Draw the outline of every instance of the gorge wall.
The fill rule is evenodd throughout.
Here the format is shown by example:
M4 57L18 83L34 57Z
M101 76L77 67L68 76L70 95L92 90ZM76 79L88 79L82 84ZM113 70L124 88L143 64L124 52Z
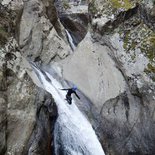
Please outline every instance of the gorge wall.
M37 78L29 62L34 62L40 67L48 70L52 67L65 79L77 85L79 89L92 103L88 106L81 100L78 105L79 109L87 116L95 131L107 155L154 155L155 153L155 92L155 28L155 6L153 1L137 0L132 1L128 0L117 1L113 0L92 0L89 2L82 1L78 3L70 1L37 0L17 1L14 0L10 1L2 0L0 6L0 95L0 136L0 154L5 155L19 155L23 154L38 155L54 154L53 134L54 124L57 117L57 108L54 99L50 94L46 92ZM70 33L77 47L73 52L68 42L67 36L65 29Z

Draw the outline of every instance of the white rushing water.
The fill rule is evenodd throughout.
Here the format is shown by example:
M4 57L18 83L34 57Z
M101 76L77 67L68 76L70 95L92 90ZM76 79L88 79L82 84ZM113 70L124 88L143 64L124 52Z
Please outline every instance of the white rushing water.
M74 51L76 47L73 41L73 39L70 34L67 30L65 30L66 32L69 43L73 51Z
M54 78L48 73L46 72L45 71L47 77L45 77L45 76L42 72L35 68L39 74L40 78L45 89L46 90L50 93L51 93L57 105L58 109L58 117L56 123L55 122L54 136L55 154L58 155L105 155L100 143L99 142L97 137L91 125L84 115L80 112L76 105L75 106L74 99L72 105L69 105L64 99L67 91L63 91L58 88L62 88L62 85ZM48 77L51 80L47 80L47 78Z

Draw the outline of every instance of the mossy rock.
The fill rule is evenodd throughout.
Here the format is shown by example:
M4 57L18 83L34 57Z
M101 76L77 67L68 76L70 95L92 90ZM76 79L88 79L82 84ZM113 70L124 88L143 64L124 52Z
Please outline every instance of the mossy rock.
M118 34L119 33L121 37L121 38L123 41L123 47L125 51L130 53L130 51L135 51L136 49L140 49L143 54L148 58L150 62L155 62L155 32L148 27L147 25L142 22L140 22L138 17L134 17L122 24L119 28Z
M9 36L8 34L3 27L0 27L0 45L2 46L6 43Z
M119 9L123 9L126 10L130 9L134 7L134 2L130 0L111 0L111 1L113 8Z
M151 61L155 61L155 34L152 35L154 36L151 36L150 40L149 38L150 44L149 52L147 54L149 58Z
M153 72L154 74L155 72L155 66L153 66L150 62L147 66L149 71Z
M93 15L94 15L99 11L96 3L95 4L95 0L92 0L90 4L89 2L89 12Z
M155 64L148 63L147 68L146 67L144 71L152 80L153 81L155 82Z
M155 62L155 33L152 31L148 37L146 37L142 45L141 50L144 54L145 53L150 62L153 62L151 63Z
M2 10L4 9L0 10L0 46L3 46L7 41L10 35L9 36L9 32L11 35L11 31L13 28L13 19L12 15L13 17L13 12L10 13L6 10Z
M63 8L66 10L71 8L71 6L70 6L68 1L64 0L63 3Z

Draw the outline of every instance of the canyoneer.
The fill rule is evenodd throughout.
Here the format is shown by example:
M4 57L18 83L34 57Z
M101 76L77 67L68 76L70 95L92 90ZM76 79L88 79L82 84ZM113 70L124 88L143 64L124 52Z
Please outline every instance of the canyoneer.
M71 104L72 104L72 99L71 95L74 93L79 100L80 98L77 94L76 92L77 88L75 85L73 88L63 89L60 90L66 90L67 92L65 101L66 99L68 103Z

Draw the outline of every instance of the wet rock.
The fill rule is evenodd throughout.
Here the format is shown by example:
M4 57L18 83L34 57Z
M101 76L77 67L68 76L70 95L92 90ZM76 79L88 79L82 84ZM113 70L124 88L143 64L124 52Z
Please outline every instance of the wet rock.
M66 15L68 14L64 15L66 14L61 15L60 20L66 29L68 30L72 37L76 45L78 45L84 38L88 30L89 16L86 12L85 14L76 14Z
M16 153L21 154L35 154L36 151L38 155L43 153L43 149L46 155L48 153L46 152L51 152L52 133L57 114L57 111L52 98L49 94L42 90L37 88L33 83L28 76L29 75L25 75L23 81L18 83L18 79L12 81L14 82L9 86L7 92L8 90L7 117L7 130L6 128L7 134L7 153L16 154Z
M105 147L109 153L114 154L123 154L121 155L128 154L154 154L154 145L155 145L154 141L155 137L153 135L154 126L153 124L154 120L152 116L154 115L154 111L150 112L151 108L153 108L154 110L153 102L152 98L149 98L150 104L147 103L145 97L140 97L122 94L118 97L114 99L110 100L106 103L104 105L102 109L103 123L101 128L102 128L104 134L103 142ZM147 145L148 141L151 146Z
M0 154L4 154L6 150L6 136L7 120L7 100L5 91L6 89L6 83L5 68L3 67L1 71L0 69L0 95L1 93L0 102L0 129L1 127L0 136L1 136L0 143Z
M8 43L0 51L1 58L0 67L0 92L1 96L0 103L1 104L0 109L1 113L0 118L0 125L2 130L0 132L1 137L0 142L0 154L25 154L30 148L32 144L37 143L40 139L44 139L50 143L44 143L42 149L45 149L45 155L48 151L52 151L50 146L49 150L46 150L52 142L52 136L50 138L48 135L47 139L43 136L46 131L42 129L47 128L47 133L52 135L52 129L53 129L57 114L57 110L51 95L46 92L40 88L37 87L42 85L38 81L34 75L31 67L27 61L21 55L18 49L18 45L14 38L10 38ZM38 123L41 118L42 122L47 122L41 125ZM51 125L46 121L53 122ZM38 133L38 130L42 130L43 131ZM39 151L40 145L37 146ZM34 137L38 136L38 139L34 138ZM33 82L31 76L33 76ZM43 109L40 107L46 107ZM30 144L30 138L32 143Z
M62 69L64 78L65 78L70 81L72 81L78 85L79 89L81 89L87 97L89 97L96 107L99 109L101 108L103 103L108 99L116 97L119 93L124 92L125 88L125 83L124 78L121 73L116 67L115 69L115 64L108 54L110 51L110 49L97 43L93 43L93 42L90 37L90 34L88 33L84 40L80 43L78 49L77 49L75 54L70 58L69 58L62 62L63 69L62 67Z
M68 31L71 35L73 39L75 44L78 45L80 41L84 38L88 30L89 17L88 10L88 2L84 0L85 1L67 1L57 0L55 3L57 10L58 14L58 18L59 16L61 22L63 25ZM64 6L68 6L67 8Z
M95 1L98 5L95 4L97 8L100 12L93 12L96 14L91 14L92 20L92 26L91 35L87 35L76 50L76 53L71 57L61 63L63 76L68 80L72 81L79 86L80 90L92 101L92 105L89 105L89 110L83 110L90 120L103 145L103 147L107 154L116 155L122 155L135 154L142 155L147 154L151 155L154 154L155 137L153 136L154 124L154 110L155 97L154 90L155 86L154 79L154 50L152 50L154 46L154 37L153 18L149 9L139 3L134 5L127 9L119 10L119 8L112 9L111 12L101 10L98 8L105 7L105 3L101 5L100 1ZM86 109L86 105L80 104L80 109Z
M53 136L54 124L55 123L57 116L57 108L55 104L53 99L50 94L46 93L44 92L46 91L41 90L38 95L37 97L37 101L39 101L37 104L37 115L36 113L37 119L36 117L37 121L36 126L30 139L28 146L28 153L29 155L42 154L53 154L54 152L54 134ZM43 105L40 101L44 102L44 104Z

